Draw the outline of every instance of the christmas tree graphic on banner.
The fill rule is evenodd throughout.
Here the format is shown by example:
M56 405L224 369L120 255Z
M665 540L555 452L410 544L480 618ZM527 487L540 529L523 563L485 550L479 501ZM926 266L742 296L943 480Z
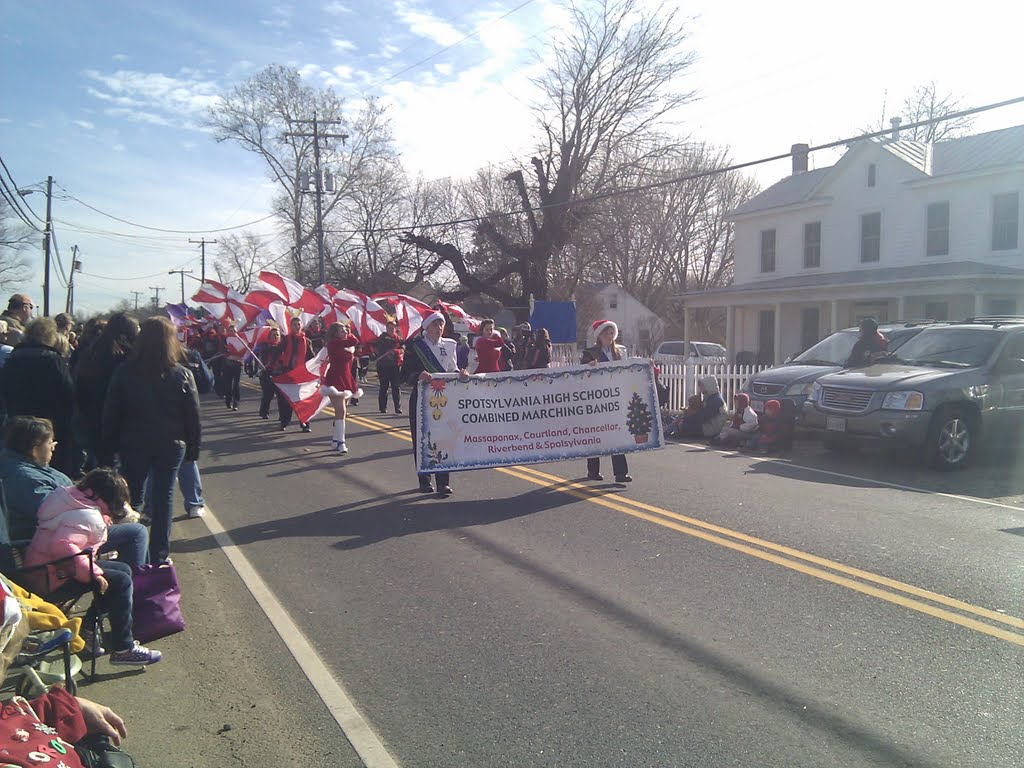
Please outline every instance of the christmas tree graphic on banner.
M637 444L646 443L652 426L652 415L646 403L642 401L638 393L634 393L628 405L627 412L627 428L634 437Z

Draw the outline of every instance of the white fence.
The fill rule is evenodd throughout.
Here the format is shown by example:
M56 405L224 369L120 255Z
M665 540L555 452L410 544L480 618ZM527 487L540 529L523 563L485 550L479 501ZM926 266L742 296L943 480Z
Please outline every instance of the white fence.
M661 371L660 380L669 390L668 410L675 412L683 410L689 397L697 393L697 380L708 375L714 376L718 381L720 390L728 408L732 408L732 396L740 391L751 376L769 367L765 366L724 364L676 364L656 363ZM551 366L556 367L579 364L579 351L574 344L553 344Z
M661 370L660 380L669 390L668 411L680 411L685 408L688 398L697 393L697 383L702 377L710 375L717 379L722 396L728 408L732 409L732 397L741 390L751 376L770 366L723 364L702 365L696 364L664 364L659 366Z

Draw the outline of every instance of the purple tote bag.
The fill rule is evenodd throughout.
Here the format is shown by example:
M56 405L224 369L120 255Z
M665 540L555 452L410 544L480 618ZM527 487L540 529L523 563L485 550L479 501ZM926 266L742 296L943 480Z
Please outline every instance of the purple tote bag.
M186 628L180 605L181 593L176 573L172 564L165 563L159 566L147 565L133 568L133 636L141 643L147 643L182 631Z

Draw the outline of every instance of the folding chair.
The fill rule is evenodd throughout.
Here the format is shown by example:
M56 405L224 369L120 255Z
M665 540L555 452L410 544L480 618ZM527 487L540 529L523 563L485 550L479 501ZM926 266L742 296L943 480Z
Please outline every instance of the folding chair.
M9 534L8 508L5 499L2 480L0 483L0 549L0 572L12 582L28 590L25 577L39 570L45 575L52 566L59 572L65 567L70 574L73 568L75 558L88 557L89 571L93 571L94 555L91 549L34 566L24 566L23 561L24 552L30 542L24 540L12 541ZM95 604L101 597L98 584L94 581L85 584L69 578L62 586L50 593L37 595L44 600L57 606L67 616L78 601L90 593ZM91 625L87 628L95 638L101 637L103 615L98 609L91 613L92 618ZM65 673L71 684L70 638L65 645ZM96 656L92 655L91 667L87 682L96 678Z

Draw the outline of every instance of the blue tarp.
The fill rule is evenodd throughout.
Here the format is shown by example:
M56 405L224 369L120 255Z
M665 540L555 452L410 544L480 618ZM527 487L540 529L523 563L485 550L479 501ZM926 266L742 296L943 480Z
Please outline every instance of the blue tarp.
M533 330L544 328L548 330L552 344L577 343L577 322L575 302L535 301L530 318L530 323Z

